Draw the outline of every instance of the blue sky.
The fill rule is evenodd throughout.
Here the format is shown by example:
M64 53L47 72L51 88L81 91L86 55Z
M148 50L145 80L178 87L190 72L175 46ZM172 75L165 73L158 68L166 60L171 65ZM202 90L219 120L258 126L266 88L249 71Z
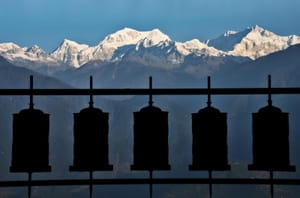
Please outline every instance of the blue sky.
M252 26L257 24L269 30L281 35L288 35L293 34L300 35L300 14L299 10L300 6L300 0L217 0L50 0L0 0L0 42L14 42L21 46L31 46L35 44L40 46L48 52L50 52L61 43L64 38L91 45L96 45L108 34L125 27L130 27L139 30L149 30L154 28L158 28L170 36L173 40L180 41L184 41L196 38L203 40L215 38L227 30L242 30L249 26Z

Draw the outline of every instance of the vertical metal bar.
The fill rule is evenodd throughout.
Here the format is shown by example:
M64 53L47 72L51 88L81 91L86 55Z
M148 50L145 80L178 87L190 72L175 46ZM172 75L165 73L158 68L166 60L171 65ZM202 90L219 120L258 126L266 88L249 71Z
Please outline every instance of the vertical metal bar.
M30 86L29 84L30 90L30 99L29 108L32 109L33 109L34 106L33 101L33 77L34 76L30 75Z
M271 91L271 75L268 75L268 105L271 106L272 106Z
M211 78L209 75L207 81L208 96L207 104L209 108L211 105L211 95L210 91L211 87Z
M210 198L212 198L213 191L212 188L212 170L210 170L208 171L209 175L209 192Z
M94 197L93 196L93 183L92 185L93 179L93 171L90 171L89 174L90 183L89 188L89 192L90 198Z
M93 96L92 92L93 88L93 78L94 77L90 76L90 100L89 104L90 108L93 108L93 104L94 104L93 100Z
M273 171L270 171L270 181L271 179L270 184L271 182L270 188L271 198L275 197L274 196L274 185L273 180L274 178Z
M149 106L152 106L153 105L152 92L152 76L150 76L149 79L149 91L150 89L149 94Z
M152 198L153 192L153 184L152 180L153 176L153 170L150 170L149 173L149 177L150 179L149 184L149 188L150 198Z
M32 176L32 172L28 172L28 198L31 198L31 186Z

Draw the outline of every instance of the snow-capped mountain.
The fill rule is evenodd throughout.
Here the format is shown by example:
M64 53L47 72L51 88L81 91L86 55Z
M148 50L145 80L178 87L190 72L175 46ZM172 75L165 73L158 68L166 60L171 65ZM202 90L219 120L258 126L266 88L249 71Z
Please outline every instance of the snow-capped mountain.
M42 63L63 64L77 68L85 64L90 61L98 60L112 62L119 61L129 53L132 55L134 50L136 54L144 54L141 50L157 54L154 50L159 50L163 59L165 55L165 59L172 64L179 64L184 61L184 57L193 54L200 56L204 55L207 56L216 56L225 55L225 53L212 47L210 47L196 39L185 42L180 42L172 41L169 36L163 33L158 29L154 29L150 31L139 31L129 28L125 28L106 36L97 46L90 46L83 44L78 44L77 42L66 39L61 43L59 47L50 54L45 53L42 49L37 46L33 46L32 48L22 48L15 44L11 43L4 43L0 48L1 55L17 65L24 66L30 61Z
M225 53L212 47L210 47L196 39L182 43L183 42L177 42L172 40L166 35L157 29L155 29L149 32L142 32L141 37L135 40L136 42L132 42L125 45L117 46L113 56L112 55L112 60L116 61L117 60L127 59L129 58L138 60L146 65L168 69L177 68L179 64L183 64L185 57L192 54L196 56L220 56L225 55ZM125 28L125 32L134 30ZM137 32L135 29L134 31L136 34Z
M170 38L157 29L150 31L138 31L133 29L127 28L123 29L118 31L105 37L98 45L89 47L91 46L76 43L76 42L65 39L59 47L55 51L51 53L51 57L52 57L74 67L79 67L84 64L92 60L113 61L118 60L122 54L118 55L114 55L115 51L119 48L125 46L132 45L136 45L143 40L143 46L150 47L156 45L162 41L170 40Z
M48 54L42 49L39 46L35 45L29 48L25 47L21 47L11 42L7 43L1 43L0 46L0 55L7 59L7 60L15 65L27 68L42 73L51 74L58 71L64 70L68 68L68 66L64 64L60 61L52 57Z
M24 47L23 48L11 42L7 43L1 43L0 46L0 54L6 58L11 61L17 60L19 59L20 60L25 59L23 60L37 61L52 62L56 62L56 60L52 58L38 46L36 45L30 48Z
M149 46L144 44L144 40L142 40L135 45L130 45L126 47L120 47L117 51L116 49L115 55L120 57L119 59L120 61L135 62L138 64L145 65L149 67L153 67L170 70L175 69L188 67L192 65L197 66L204 65L204 63L207 63L207 67L213 65L205 60L209 57L223 57L230 58L225 53L214 48L210 47L196 39L182 43L169 40L161 41L157 45ZM222 64L221 62L216 62L217 65ZM118 58L112 57L116 60Z
M93 60L113 61L118 60L123 56L126 51L122 51L121 53L117 54L114 53L120 48L124 47L140 45L140 42L142 42L144 47L150 47L158 44L163 41L167 41L171 39L170 38L157 29L155 29L151 31L139 31L132 29L128 28L124 28L124 29L118 31L105 37L103 41L102 41L96 46L92 48L92 54Z
M256 26L252 27L240 32L230 31L225 33L216 39L210 40L206 42L209 46L212 46L220 50L228 52L228 54L236 56L245 56L254 59L279 51L286 49L291 46L300 43L300 37L295 35L287 36L279 36L274 33L264 29L256 25Z
M79 67L88 62L97 60L113 62L122 60L124 56L128 58L128 54L144 54L145 51L157 54L153 51L158 50L161 54L169 62L176 64L182 63L185 56L192 54L214 56L218 56L225 53L212 47L210 47L196 39L184 43L172 41L168 36L157 29L154 29L150 31L139 31L129 28L125 28L105 37L98 45L90 47L86 45L79 44L73 41L65 40L50 56L74 67Z
M89 48L89 46L84 44L79 44L73 41L72 41L65 39L64 40L58 48L53 52L49 55L53 58L69 65L76 67L76 68L83 64L84 63L81 58L80 60L79 54L80 52Z
M274 52L286 49L290 46L300 43L300 37L294 35L288 36L279 36L258 26L255 26L240 32L228 31L216 39L210 40L206 42L202 42L197 39L193 39L185 42L178 42L173 40L158 29L154 29L150 31L139 31L129 28L124 28L107 36L95 46L90 46L65 39L51 54L47 53L36 45L30 48L25 47L21 47L13 43L4 43L0 44L0 54L15 65L26 67L40 72L50 74L70 68L78 68L92 61L113 62L117 62L128 59L143 63L143 65L151 65L167 69L178 68L181 64L185 64L186 62L193 63L193 67L197 66L197 61L203 63L210 60L208 64L219 65L211 62L217 58L206 58L209 57L223 57L233 60L239 62L249 60L246 58L256 59Z

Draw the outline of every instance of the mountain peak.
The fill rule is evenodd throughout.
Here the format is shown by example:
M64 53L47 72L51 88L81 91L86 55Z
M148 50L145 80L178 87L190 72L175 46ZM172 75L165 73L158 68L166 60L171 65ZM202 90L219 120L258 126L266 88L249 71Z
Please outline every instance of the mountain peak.
M36 54L46 54L46 52L41 48L37 45L33 45L33 46L27 49L26 52L28 52Z
M136 30L129 28L126 27L111 34L105 37L103 41L99 44L101 45L105 45L117 48L123 45L128 45L137 43L140 39L141 40L142 33Z
M80 44L74 41L66 39L64 39L61 43L58 48L54 50L51 54L54 54L58 52L58 51L65 50L80 51L84 49L89 47L88 45L84 44Z
M201 42L197 39L193 39L189 41L187 41L184 43L183 44L188 48L203 48L204 46L208 46L207 45Z
M252 59L256 59L258 58L280 50L283 50L292 45L300 42L300 37L294 36L295 37L289 36L291 37L280 36L261 27L257 25L249 27L242 31L238 32L227 31L222 35L215 39L207 41L208 45L216 48L217 49L225 51L232 55L239 56L244 56L248 57Z
M171 40L167 35L163 33L158 29L153 29L153 30L146 32L144 32L145 36L139 43L142 42L144 47L150 47L158 44L162 42L171 41Z
M149 30L147 37L148 39L155 40L158 42L162 41L171 40L169 37L158 29L154 29L150 31Z
M230 54L235 55L246 56L254 60L260 57L265 56L272 53L283 50L289 47L294 44L300 43L300 37L294 37L294 38L286 36L280 36L257 25L247 29L249 32L242 38L240 42L236 43L236 44Z
M254 26L250 28L248 28L249 32L248 36L253 35L255 35L259 37L268 37L279 36L275 34L274 33L267 30L257 25ZM252 38L255 39L255 38L256 37Z
M249 29L256 32L261 32L266 30L258 25L255 25L249 28L247 29Z
M27 49L30 50L34 50L34 51L38 50L42 50L42 48L41 48L37 45L36 44L31 47Z
M85 44L80 44L74 41L73 41L66 39L65 38L58 48L51 53L51 57L62 62L66 63L75 67L79 67L81 64L77 57L78 54L82 51L89 48L89 46Z
M5 43L0 43L0 52L5 52L7 51L20 49L22 48L16 44L12 42L9 42Z
M146 39L147 40L154 45L155 45L162 41L166 40L170 40L170 38L159 30L160 29L154 29L150 31L137 31L137 30L126 27L109 35L100 43L100 45L107 46L109 46L113 48L117 48L121 46L130 45L135 45L139 43L141 41Z
M74 41L67 39L65 39L61 42L60 47L63 46L67 46L81 48L85 48L89 46L85 44L80 44Z
M129 27L125 27L122 29L118 31L137 31L134 29Z

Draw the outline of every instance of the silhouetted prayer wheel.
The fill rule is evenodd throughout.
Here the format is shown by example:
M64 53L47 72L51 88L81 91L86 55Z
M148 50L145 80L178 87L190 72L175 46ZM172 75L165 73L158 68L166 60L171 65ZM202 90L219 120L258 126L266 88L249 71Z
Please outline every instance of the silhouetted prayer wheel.
M227 114L219 111L219 110L211 106L210 83L210 77L208 77L208 100L207 102L208 106L200 110L196 113L192 113L192 133L193 137L192 142L192 165L188 166L190 170L206 170L210 171L217 170L230 170L230 165L228 165L227 148Z
M260 109L257 113L253 113L253 152L253 164L249 165L249 170L281 171L295 171L295 167L290 165L289 152L289 128L288 113L283 112L278 108L269 104L269 105Z
M108 114L97 108L90 107L82 110L78 113L74 113L74 151L73 166L70 167L70 171L87 171L108 170L112 170L112 165L109 165L109 159L108 154L109 150L108 137L109 119Z
M193 153L192 161L192 165L190 165L190 170L229 170L230 166L228 165L227 150L227 118L226 114L213 107L209 106L196 113L192 113L192 132L193 136L192 147L192 155Z
M152 106L152 102L151 105L143 108L138 112L134 112L134 163L131 167L132 170L170 170L170 166L168 162L168 112L163 112L160 108Z
M13 115L13 135L12 154L12 158L10 170L12 172L41 172L48 171L52 170L49 164L49 114L45 114L40 110L31 108L29 109L25 109L16 114Z
M249 165L248 168L250 170L257 170L270 171L271 175L273 171L295 171L295 166L290 166L289 151L289 122L288 113L282 112L279 108L272 105L271 94L271 77L269 74L268 79L268 86L269 90L268 97L268 105L262 108L256 113L252 113L252 130L253 140L252 144L253 160L253 164Z
M70 166L70 171L88 171L91 173L94 171L108 170L112 170L113 166L109 164L109 145L108 141L109 125L109 114L105 112L98 108L93 108L93 97L92 93L93 87L93 80L91 75L90 80L90 98L89 107L83 109L78 113L74 113L74 143L73 150L74 148L73 166Z
M132 170L150 170L150 179L152 176L152 171L157 170L170 170L170 166L168 160L168 156L169 152L168 147L168 112L162 111L160 108L153 106L152 95L152 77L149 77L149 105L143 108L138 112L134 112L134 161L131 167Z
M30 98L29 109L22 109L19 113L13 114L13 135L12 152L12 156L10 170L12 172L26 172L30 175L34 172L44 172L51 171L51 167L49 165L49 114L44 113L38 109L34 109L33 99L33 95L30 93ZM34 77L30 76L30 91L34 90L33 89L33 78Z

